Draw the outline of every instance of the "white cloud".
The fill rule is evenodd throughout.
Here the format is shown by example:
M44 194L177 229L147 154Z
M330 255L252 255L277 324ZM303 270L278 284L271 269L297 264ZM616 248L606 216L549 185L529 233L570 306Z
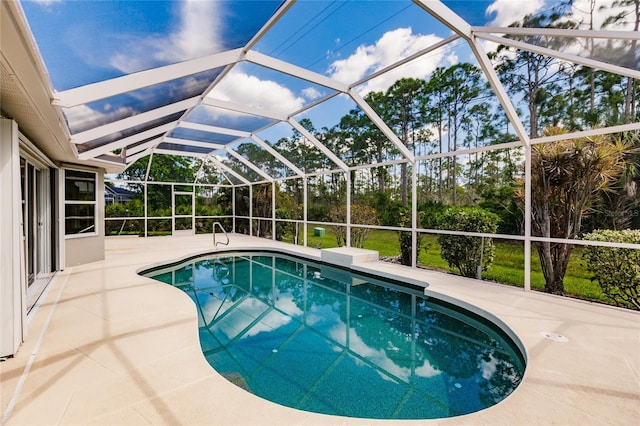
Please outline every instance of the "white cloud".
M171 43L170 48L160 51L158 55L165 54L168 60L177 61L187 58L192 58L206 55L212 51L219 51L222 47L221 42L218 38L222 20L222 15L220 10L220 2L213 1L191 0L185 0L181 6L181 24L179 30L170 35Z
M31 0L34 2L43 6L48 7L56 3L60 3L64 0Z
M441 372L434 368L426 359L422 365L417 365L414 371L406 367L397 364L395 360L389 357L388 353L394 353L399 354L401 349L393 346L389 341L386 348L377 348L369 346L359 335L356 329L352 327L347 330L346 324L339 320L333 328L329 331L329 336L338 343L345 344L346 334L349 333L349 346L350 350L366 359L371 363L378 366L384 371L390 374L384 374L380 371L377 372L383 380L392 380L389 375L399 378L408 383L412 376L428 378L441 374Z
M432 366L426 358L422 366L417 366L415 370L414 374L419 377L429 378L441 374L441 372Z
M202 56L221 49L221 42L218 36L222 24L221 3L216 1L186 0L181 3L178 11L179 21L178 27L167 36L156 34L131 39L124 51L115 53L109 61L110 65L123 72L130 73L154 67L159 63L168 63L178 62Z
M487 7L486 14L489 16L495 13L494 19L487 24L490 26L508 26L514 22L520 20L528 14L534 14L541 10L544 6L544 0L529 0L525 1L503 0L495 0L492 4Z
M278 113L289 114L301 108L304 104L304 99L295 95L290 89L270 80L262 80L257 77L238 71L232 71L220 82L210 94L211 98L242 104L262 110Z
M102 125L112 122L118 119L130 116L134 114L133 109L126 107L122 107L115 109L109 104L104 104L104 111L96 110L85 105L81 105L70 108L65 108L64 111L66 118L72 128L79 123L91 123L92 128Z
M482 377L486 380L491 379L497 370L497 359L490 354L488 362L481 358L480 364L482 373Z
M56 3L61 3L65 0L30 0L33 2L45 7L45 8L49 8L52 5Z
M314 87L310 87L302 90L302 94L306 99L310 100L314 100L320 98L323 94L315 88Z
M330 65L329 72L331 77L346 83L352 83L371 73L383 68L443 40L439 37L434 35L427 35L413 34L411 28L399 28L384 34L374 45L360 45L349 58L336 61ZM431 74L438 66L451 65L458 61L457 56L453 53L440 49L412 62L406 64L371 81L358 90L363 94L372 91L384 91L397 80L404 77L424 78Z

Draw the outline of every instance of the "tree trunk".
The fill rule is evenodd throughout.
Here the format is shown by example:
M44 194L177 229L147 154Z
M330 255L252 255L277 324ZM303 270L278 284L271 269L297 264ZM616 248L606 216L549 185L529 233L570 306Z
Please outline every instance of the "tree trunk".
M442 172L442 158L440 155L438 158L438 169L437 173L438 177L438 201L442 202L442 189L443 185ZM441 119L438 123L438 153L442 155L442 141L443 143L442 136L442 123Z
M562 295L564 290L563 280L566 269L566 261L563 268L558 262L560 254L557 249L558 244L545 241L537 244L537 249L545 282L544 292ZM534 225L538 226L539 235L546 238L551 238L551 213L547 201L536 213L539 215L538 220L534 220Z
M457 159L456 155L452 155L452 160L453 164L452 173L453 186L452 191L452 203L454 206L457 205ZM455 152L457 149L457 117L454 117L454 126L453 145L452 150Z
M380 192L385 192L386 189L385 184L385 168L379 166L378 171L378 188ZM383 160L383 149L382 142L378 141L377 146L377 159L380 164Z
M544 256L540 256L541 262L546 262L550 260L553 262L551 270L546 269L549 273L545 275L545 292L553 294L561 295L565 294L563 281L568 265L573 246L567 244L549 243L543 243L544 251L545 251Z
M538 115L537 106L534 100L536 96L537 90L534 90L530 95L529 105L530 125L530 138L534 138L538 137Z
M632 99L635 87L635 81L632 77L627 77L625 98L624 107L624 119L625 123L631 123L633 120L633 116Z
M401 167L401 198L402 204L405 208L408 204L408 191L407 168L407 164L402 162Z

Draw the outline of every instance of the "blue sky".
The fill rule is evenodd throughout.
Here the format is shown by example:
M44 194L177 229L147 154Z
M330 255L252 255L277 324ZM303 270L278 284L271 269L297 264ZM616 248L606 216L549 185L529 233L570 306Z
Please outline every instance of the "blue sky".
M170 1L140 0L136 1L106 0L29 0L21 2L50 73L55 90L63 90L133 72L207 55L229 49L243 46L281 3L274 1L246 1L234 2L212 1Z
M280 5L279 1L140 0L136 1L102 0L23 0L22 4L51 78L54 89L60 91L133 72L203 56L242 46L259 30ZM254 50L351 84L369 74L451 35L450 30L410 1L365 1L335 2L312 0L302 0L295 4L256 46ZM329 93L328 89L247 63L238 64L210 96L287 114ZM547 9L551 0L456 0L444 2L472 25L507 25L527 14ZM400 77L427 78L434 68L471 60L469 51L461 41L402 67L388 75L377 78L357 88L362 95L372 90L383 91ZM148 93L131 94L130 104L125 96L65 111L70 123L88 119L97 124L141 112L131 104L141 105ZM317 128L333 126L354 104L344 97L344 103L333 102L331 111L324 110L312 119ZM188 96L187 87L201 87L191 81L165 87L177 99ZM589 0L576 0L576 10L580 9ZM158 99L148 109L158 107ZM211 119L221 118L211 112ZM204 121L201 113L197 121Z
M50 74L54 88L60 91L128 73L189 59L241 46L262 26L279 5L280 1L171 1L149 0L128 1L114 0L25 0L22 4ZM408 1L354 1L350 2L302 1L294 7L258 45L257 50L325 74L339 74L337 67L342 62L342 72L353 76L345 68L354 69L353 64L344 64L360 49L374 50L384 37L398 49L422 37L446 37L450 31ZM469 0L451 2L451 7L468 18L472 18L475 25L486 23L492 18L485 12L490 5L505 0ZM359 59L371 60L371 56L360 55ZM530 0L527 5L541 0Z

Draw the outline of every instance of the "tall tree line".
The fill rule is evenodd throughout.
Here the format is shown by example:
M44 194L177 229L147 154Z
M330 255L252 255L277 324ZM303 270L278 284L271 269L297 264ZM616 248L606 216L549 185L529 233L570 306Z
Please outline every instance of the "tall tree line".
M445 155L453 151L494 146L517 139L504 112L479 68L472 63L460 63L447 67L438 68L426 79L402 78L384 91L367 93L365 99L407 148L421 159L412 167L407 161L351 171L351 192L354 200L387 211L410 205L410 174L417 174L419 206L434 203L461 205L481 205L502 215L502 232L520 233L521 227L513 201L517 178L521 173L522 151L518 149L501 149L461 155ZM561 61L528 51L510 48L505 44L491 54L497 74L509 93L531 138L539 138L548 127L573 131L639 121L640 85L632 78ZM355 107L330 128L317 129L309 118L302 119L301 125L349 166L374 165L401 159L402 155L396 147L360 108ZM601 222L611 227L638 226L636 188L640 183L638 175L639 154L631 152L625 159L627 167L611 191L592 207L601 214L591 215L589 227ZM618 64L638 70L637 41L622 43L616 41L527 35L510 37L532 44L562 51L579 48L587 56L605 61L615 58ZM334 164L295 128L291 135L269 143L305 173L335 168ZM596 1L590 0L586 17L579 20L569 14L571 1L540 14L527 16L512 26L530 28L595 29ZM345 179L339 172L323 178L310 179L306 184L310 202L327 207L316 209L312 217L317 220L344 201ZM286 166L255 145L248 143L237 148L239 152L271 176L280 177L291 175ZM640 24L640 0L614 0L605 7L604 11L627 5L624 13L612 13L602 27L615 29L623 22L629 23L637 31ZM292 200L287 205L302 206L304 196L302 179L288 179L279 185L280 191ZM139 168L130 167L125 174L134 175L144 169L144 161ZM631 133L620 137L633 138Z

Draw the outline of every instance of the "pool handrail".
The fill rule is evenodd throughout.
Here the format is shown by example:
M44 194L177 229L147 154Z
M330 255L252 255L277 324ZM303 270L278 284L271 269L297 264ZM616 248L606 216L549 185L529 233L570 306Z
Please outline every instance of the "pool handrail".
M229 244L229 238L227 233L220 222L214 222L212 227L213 241L214 249L218 244L227 245ZM217 242L216 239L216 225L219 227L226 238L227 239L226 243L222 242Z

